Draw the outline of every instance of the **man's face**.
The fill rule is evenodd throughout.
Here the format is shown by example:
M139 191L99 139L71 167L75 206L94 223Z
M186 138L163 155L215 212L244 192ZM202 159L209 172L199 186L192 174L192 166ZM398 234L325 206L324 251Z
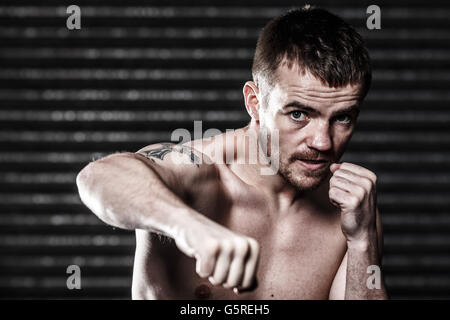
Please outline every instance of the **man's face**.
M272 87L259 88L261 95L268 94L260 111L260 127L269 133L278 130L279 134L279 172L287 181L300 190L306 191L315 189L328 177L330 164L340 159L352 135L359 110L360 94L360 85L350 85L340 88L331 88L323 84L308 72L302 75L295 64L290 70L284 63L278 69L278 82ZM264 88L270 92L264 92Z

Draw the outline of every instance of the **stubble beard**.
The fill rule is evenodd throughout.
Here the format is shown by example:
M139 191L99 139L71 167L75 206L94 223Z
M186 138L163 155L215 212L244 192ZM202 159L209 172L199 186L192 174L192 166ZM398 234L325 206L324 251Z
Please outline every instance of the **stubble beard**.
M286 181L294 187L300 192L309 192L315 190L325 182L329 176L329 165L322 169L312 171L305 168L298 169L300 164L296 163L297 160L302 158L307 159L313 159L317 158L317 152L312 151L307 154L302 155L296 154L286 157L284 152L281 151L279 144L276 151L278 154L279 165L278 172L283 178ZM264 154L268 156L267 160L269 160L275 150L271 150L270 146L271 134L268 134L265 141L262 137L270 131L261 125L262 130L259 131L258 136L258 141L259 147L263 150Z
M280 154L280 161L279 174L289 183L296 188L299 192L308 192L316 190L320 186L324 183L329 175L329 168L327 165L325 168L313 171L309 170L305 168L299 169L300 165L296 163L298 158L292 157L286 159Z

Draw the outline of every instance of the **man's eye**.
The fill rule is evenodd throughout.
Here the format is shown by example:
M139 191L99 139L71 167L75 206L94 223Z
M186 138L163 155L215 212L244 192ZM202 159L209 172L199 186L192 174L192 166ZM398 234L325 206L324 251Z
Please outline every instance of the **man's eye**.
M342 124L347 124L351 122L352 120L350 116L346 115L340 115L335 118L337 122L344 123Z
M305 114L303 112L299 111L294 111L292 112L291 113L291 118L297 121L299 121L304 120Z

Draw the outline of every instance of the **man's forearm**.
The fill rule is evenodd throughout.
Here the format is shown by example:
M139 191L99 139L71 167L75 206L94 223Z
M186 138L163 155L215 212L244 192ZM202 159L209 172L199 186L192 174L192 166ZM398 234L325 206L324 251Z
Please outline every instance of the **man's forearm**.
M387 299L388 297L385 288L381 270L379 254L378 255L377 239L375 235L370 241L368 241L357 243L348 243L348 251L346 281L345 299L352 300L358 300L365 299L369 300L376 299Z
M198 214L183 202L180 197L169 189L154 170L139 159L133 154L120 154L107 157L90 164L80 172L77 178L77 184L82 201L104 222L113 226L129 230L140 229L161 233L173 238L178 231L179 227L188 224Z

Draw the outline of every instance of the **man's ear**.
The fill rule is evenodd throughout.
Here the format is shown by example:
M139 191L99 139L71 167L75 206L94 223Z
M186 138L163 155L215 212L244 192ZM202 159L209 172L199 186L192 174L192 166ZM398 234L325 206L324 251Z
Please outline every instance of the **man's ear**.
M247 81L244 85L243 89L243 93L245 101L245 105L248 113L254 120L259 121L259 110L261 106L258 97L259 90L255 83L252 81Z

